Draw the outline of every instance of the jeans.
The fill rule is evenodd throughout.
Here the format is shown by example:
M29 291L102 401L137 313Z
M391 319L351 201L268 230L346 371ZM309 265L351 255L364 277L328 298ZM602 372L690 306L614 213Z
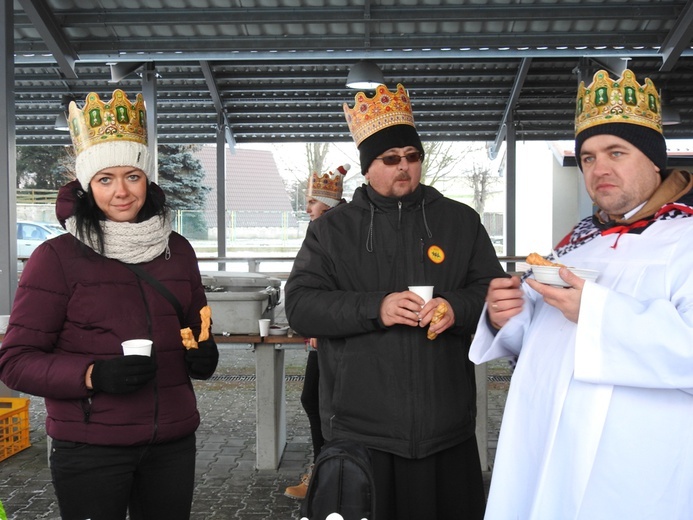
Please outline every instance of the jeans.
M62 520L125 520L128 509L131 520L188 520L190 516L194 483L194 475L196 448L195 434L163 444L154 444L139 446L102 446L56 440L52 441L50 463L53 483L58 501Z

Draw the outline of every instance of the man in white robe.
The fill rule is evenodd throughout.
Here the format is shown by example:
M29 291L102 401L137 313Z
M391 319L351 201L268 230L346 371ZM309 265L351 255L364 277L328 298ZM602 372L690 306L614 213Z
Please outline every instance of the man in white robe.
M540 284L532 276L494 279L491 283L469 356L477 364L503 357L517 357L504 414L485 519L490 520L681 520L693 518L693 218L693 179L688 172L666 170L666 145L661 130L659 96L649 78L641 87L628 69L614 82L605 70L597 72L590 87L579 86L576 122L576 154L588 192L599 209L595 216L582 220L556 248L558 260L563 265L599 270L597 282L584 281L563 267L558 272L569 288Z

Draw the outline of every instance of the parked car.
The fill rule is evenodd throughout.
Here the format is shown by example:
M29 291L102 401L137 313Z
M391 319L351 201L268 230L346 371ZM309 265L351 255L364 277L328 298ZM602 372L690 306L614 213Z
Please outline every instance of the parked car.
M20 259L27 259L39 245L46 240L60 235L66 232L59 224L38 222L17 221L17 257Z

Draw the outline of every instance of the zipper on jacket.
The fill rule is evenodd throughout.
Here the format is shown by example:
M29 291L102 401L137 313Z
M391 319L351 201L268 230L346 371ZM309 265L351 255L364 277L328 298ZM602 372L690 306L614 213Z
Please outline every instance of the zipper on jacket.
M401 229L401 225L402 209L402 202L400 199L398 202L398 230Z
M91 398L86 398L88 399L82 399L81 402L84 418L84 422L88 424L90 420L91 410L91 406L92 402Z
M424 249L425 247L423 238L420 238L420 263L423 263L424 261Z
M421 438L418 425L419 421L418 403L417 398L420 390L420 383L416 373L415 367L417 364L413 358L414 352L413 348L410 355L412 356L409 370L410 376L410 387L415 388L411 396L410 407L411 405L410 411L412 419L410 430L410 451L412 459L417 459L419 450L418 448Z

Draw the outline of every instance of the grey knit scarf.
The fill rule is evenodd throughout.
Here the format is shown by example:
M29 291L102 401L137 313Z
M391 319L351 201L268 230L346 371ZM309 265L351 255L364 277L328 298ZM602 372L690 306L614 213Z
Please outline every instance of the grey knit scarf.
M165 217L155 216L143 222L138 223L118 222L106 220L101 222L104 241L104 251L103 256L130 264L136 264L151 261L163 253L168 251L168 238L172 231L169 213ZM95 234L82 238L77 232L75 217L70 217L65 223L67 231L93 250L99 252L98 241Z

